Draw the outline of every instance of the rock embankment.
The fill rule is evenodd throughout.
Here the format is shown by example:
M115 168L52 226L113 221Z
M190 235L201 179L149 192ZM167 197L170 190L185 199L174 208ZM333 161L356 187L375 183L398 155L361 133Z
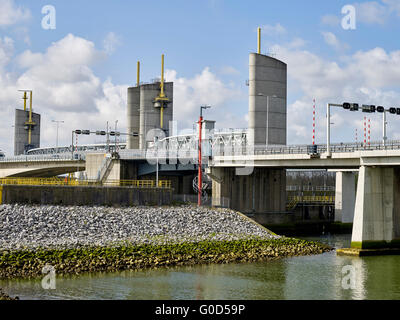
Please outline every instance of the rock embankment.
M0 287L0 301L8 301L19 300L19 298L17 297L13 298L9 296L5 293L4 293L2 289Z
M194 242L208 240L237 240L252 237L267 239L279 238L266 230L232 210L224 209L217 210L208 208L201 208L189 206L173 207L135 207L127 208L93 207L36 206L22 205L1 205L0 210L0 249L10 250L44 248L60 249L93 246L109 246L124 241L128 241L133 244L162 244L166 242L176 242L189 241Z
M234 211L225 209L217 210L187 206L177 207L146 207L124 208L87 207L35 206L3 205L0 209L0 278L27 277L41 276L43 267L50 265L54 267L57 274L110 271L196 264L258 261L296 255L318 254L332 249L319 243L277 236L266 229Z

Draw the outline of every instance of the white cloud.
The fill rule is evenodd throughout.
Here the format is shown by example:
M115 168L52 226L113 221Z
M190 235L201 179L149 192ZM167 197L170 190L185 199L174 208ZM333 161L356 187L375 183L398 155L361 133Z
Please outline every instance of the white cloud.
M288 103L288 140L289 144L311 142L312 118L312 101L314 97L317 101L317 143L325 143L326 113L326 106L327 102L342 103L346 101L367 104L383 105L386 107L397 106L400 99L400 90L397 89L397 85L400 81L400 51L388 52L381 48L376 48L366 51L360 51L348 56L341 62L325 59L307 50L293 49L288 46L274 45L274 51L278 53L277 57L288 64L289 90L289 98L293 92L301 92L301 96ZM358 112L350 113L333 107L332 114L332 139L345 142L354 141L354 133L356 126L360 131L359 122L365 114ZM373 122L372 139L381 140L381 120L379 114L371 114L370 117ZM389 120L389 138L395 138L400 131L394 123L398 118L391 116Z
M0 71L2 71L3 67L9 63L11 59L14 52L14 42L11 38L7 37L3 37L5 38L0 38Z
M238 70L231 66L224 66L225 67L222 67L220 72L222 73L220 74L235 76L233 75L238 75L241 73Z
M19 74L6 72L0 73L0 123L1 149L7 150L10 155L13 149L13 135L11 127L14 121L14 109L22 106L21 94L18 89L33 89L33 110L42 114L42 146L54 145L55 127L51 120L64 120L65 122L60 129L60 144L70 145L71 131L78 128L99 129L104 129L108 120L112 125L115 120L119 120L119 127L125 127L126 101L126 91L127 85L114 85L110 78L103 82L93 73L91 66L105 58L104 52L97 50L92 42L70 34L62 39L52 44L44 53L38 52L25 51L15 58L15 62L23 69ZM6 69L6 64L13 61L11 56L13 40L7 38L0 41L0 60Z
M103 81L92 71L92 65L108 57L102 50L98 50L91 41L69 34L62 39L52 44L43 52L24 51L16 57L13 56L13 40L9 38L0 39L0 60L6 70L11 63L16 63L20 68L19 73L0 72L0 123L1 149L6 150L9 155L13 153L13 131L11 127L14 122L14 109L22 106L22 94L17 89L33 89L33 103L34 111L42 114L41 146L55 146L56 126L50 120L65 120L59 130L59 145L71 145L71 130L78 129L104 130L108 120L111 127L118 119L118 127L123 133L126 128L126 117L127 85L114 85L111 79ZM212 109L206 112L208 116L219 120L218 125L224 127L247 127L247 120L230 108L232 103L243 97L241 92L233 86L222 81L209 68L205 68L201 73L189 78L178 77L176 70L166 70L166 79L174 82L174 116L179 122L179 128L192 128L192 124L198 117L200 105L206 104L212 105ZM93 137L86 137L80 136L78 143L93 143Z
M348 49L349 47L347 44L340 42L336 36L331 32L322 32L323 37L325 42L336 50L340 51L343 50Z
M287 30L279 23L274 24L276 25L263 25L261 28L263 33L267 35L282 35L287 33Z
M388 9L392 12L396 12L400 17L400 2L397 0L381 0L390 8Z
M121 45L121 40L119 36L118 36L113 32L109 32L103 41L103 47L105 52L109 55L113 54L118 46Z
M357 21L363 22L369 24L383 24L386 22L390 9L390 8L375 1L356 3L355 5L357 17Z
M31 18L31 15L30 10L24 7L20 6L17 7L13 0L0 0L0 26L8 26L16 24L27 20Z
M174 117L181 129L186 128L192 128L193 123L198 118L200 105L211 105L212 109L206 113L214 115L218 119L218 126L223 128L227 127L230 128L236 125L239 127L247 126L244 120L233 111L231 112L229 108L229 104L241 95L240 91L228 86L206 67L201 73L196 75L192 78L188 78L178 77L176 70L166 70L166 81L174 81Z
M288 45L289 48L295 48L297 49L305 46L307 43L304 39L298 38L296 38L292 40Z
M334 15L324 15L321 19L321 23L325 25L331 26L332 27L336 27L340 25L341 20L338 16Z

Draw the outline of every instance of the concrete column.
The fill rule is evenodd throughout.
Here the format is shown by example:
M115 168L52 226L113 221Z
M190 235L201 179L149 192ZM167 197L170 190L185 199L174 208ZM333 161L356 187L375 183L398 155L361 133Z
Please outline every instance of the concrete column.
M399 247L400 241L399 222L400 218L399 197L399 184L400 178L399 169L378 167L371 167L361 166L359 173L352 238L351 246L355 248Z
M355 176L354 172L336 172L336 179L335 202L335 221L345 223L352 223L354 218L355 200L356 191L355 188Z
M212 183L213 205L217 206L221 204L221 198L229 199L230 207L244 213L260 213L285 212L286 208L286 174L285 170L273 170L265 168L255 168L253 175L241 176L235 174L235 168L211 168L209 175L212 179Z

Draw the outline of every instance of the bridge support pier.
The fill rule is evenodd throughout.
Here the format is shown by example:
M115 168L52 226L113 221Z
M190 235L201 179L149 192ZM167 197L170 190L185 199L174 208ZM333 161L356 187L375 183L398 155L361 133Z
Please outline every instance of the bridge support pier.
M335 202L335 221L345 223L352 223L354 219L355 202L356 198L355 173L353 172L347 172L337 171L336 174Z
M276 170L265 168L254 168L252 175L236 175L235 168L212 167L209 175L212 179L212 189L213 205L216 206L222 205L223 198L229 198L230 208L245 213L268 213L285 212L286 208L286 171L281 169Z
M375 248L400 247L400 167L392 168L365 166L361 166L359 172L354 218L351 247L363 249Z

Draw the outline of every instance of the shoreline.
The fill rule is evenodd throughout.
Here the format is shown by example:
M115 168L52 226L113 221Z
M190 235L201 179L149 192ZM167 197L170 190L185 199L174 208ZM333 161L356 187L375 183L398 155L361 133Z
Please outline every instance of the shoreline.
M42 272L43 267L47 265L53 266L57 275L79 274L105 271L110 272L126 270L139 270L163 267L208 264L218 264L266 261L286 257L320 254L334 250L331 246L312 241L282 237L275 239L259 239L255 238L239 240L223 241L216 240L192 242L170 243L159 245L152 244L136 245L127 243L111 247L89 247L66 249L40 249L30 250L0 251L0 279L36 278L45 276Z

